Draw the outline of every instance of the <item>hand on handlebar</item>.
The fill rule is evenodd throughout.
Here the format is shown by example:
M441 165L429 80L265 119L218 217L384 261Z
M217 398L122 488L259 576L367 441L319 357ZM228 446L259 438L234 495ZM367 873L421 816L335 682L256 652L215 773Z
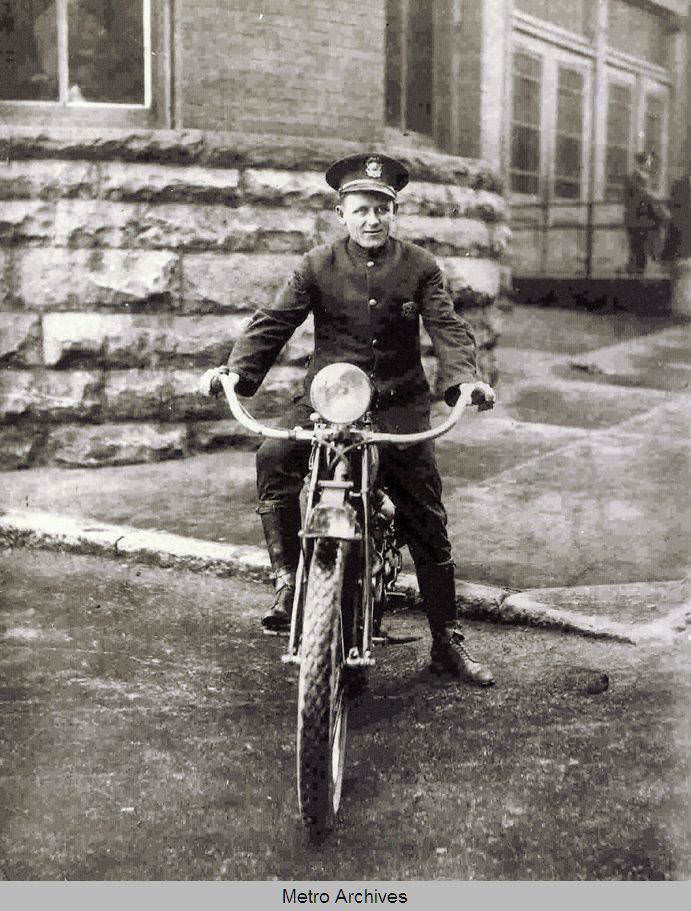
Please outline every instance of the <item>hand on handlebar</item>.
M229 375L230 372L228 367L224 365L206 371L200 379L198 385L198 391L202 396L209 397L214 397L220 394L223 390L220 379L220 375Z
M444 398L447 404L452 407L456 404L463 393L472 391L470 398L472 404L478 406L478 411L488 410L494 407L496 400L496 395L491 386L483 382L477 382L473 383L467 383L451 387L445 393Z

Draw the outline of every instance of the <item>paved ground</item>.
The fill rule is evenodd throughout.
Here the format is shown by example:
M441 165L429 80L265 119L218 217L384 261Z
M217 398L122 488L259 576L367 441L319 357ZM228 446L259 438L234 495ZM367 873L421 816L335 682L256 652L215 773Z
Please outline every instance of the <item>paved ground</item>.
M420 641L381 650L367 691L352 708L342 815L332 838L319 850L307 846L299 824L294 786L295 671L279 663L283 642L260 635L257 622L271 595L264 585L82 556L16 550L0 556L0 876L8 880L350 879L679 880L688 876L686 786L689 684L683 639L638 647L525 628L468 623L468 638L473 650L494 667L499 683L491 691L434 682L426 667L428 643L423 618L409 614L392 617L393 632L420 634Z
M491 415L472 415L438 446L460 578L491 587L461 585L466 613L518 623L511 626L466 621L469 642L498 675L498 686L489 691L434 683L426 669L428 644L422 616L410 612L392 616L393 631L420 634L421 640L382 652L367 692L353 708L344 804L338 831L320 851L307 848L301 835L294 791L295 672L279 663L282 642L259 635L257 620L271 596L267 587L235 577L147 566L110 556L173 560L180 566L237 568L261 578L267 566L253 504L253 458L248 452L218 452L177 462L90 471L45 469L3 474L0 505L0 697L0 868L5 879L682 879L687 876L688 638L684 631L688 558L688 329L665 318L520 308L506 315L500 361L499 405ZM16 547L18 541L56 545L69 527L64 515L77 516L69 546L99 552L99 558ZM611 638L591 639L524 625L537 623Z

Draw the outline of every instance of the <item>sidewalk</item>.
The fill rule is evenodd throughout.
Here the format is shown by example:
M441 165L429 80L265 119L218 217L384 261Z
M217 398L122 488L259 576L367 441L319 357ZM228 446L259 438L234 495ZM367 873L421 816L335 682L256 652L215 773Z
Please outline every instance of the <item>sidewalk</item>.
M499 358L498 406L491 414L471 414L437 445L451 535L455 548L461 612L478 618L541 624L635 642L672 634L684 626L688 561L689 327L667 317L519 307L506 314ZM261 578L269 575L259 521L254 511L254 454L228 450L177 461L93 470L36 469L2 474L0 541L58 547Z

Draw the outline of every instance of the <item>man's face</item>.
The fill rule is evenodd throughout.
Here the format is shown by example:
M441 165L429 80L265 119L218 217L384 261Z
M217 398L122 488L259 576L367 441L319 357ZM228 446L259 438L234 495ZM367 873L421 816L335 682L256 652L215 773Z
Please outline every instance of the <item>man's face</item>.
M383 194L368 192L352 192L345 194L336 209L339 219L345 226L351 239L363 248L370 249L385 245L396 216L397 207L393 200Z

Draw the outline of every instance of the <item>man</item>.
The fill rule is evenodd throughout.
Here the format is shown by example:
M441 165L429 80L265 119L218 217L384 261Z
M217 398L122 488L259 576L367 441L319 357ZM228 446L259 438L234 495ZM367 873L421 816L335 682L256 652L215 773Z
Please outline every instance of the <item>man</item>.
M309 387L316 372L330 363L347 361L366 371L376 391L374 417L379 429L392 432L416 432L430 427L430 390L421 364L419 326L420 317L433 342L447 405L457 402L461 384L477 382L474 337L470 328L455 312L435 258L422 248L389 236L397 213L397 194L410 179L404 165L386 155L352 155L333 164L326 173L327 183L340 194L336 211L348 237L310 250L271 306L257 311L234 347L226 368L239 375L238 394L252 396L290 336L311 312L314 316L315 348L305 383L305 395L299 397L284 426L310 424ZM396 507L396 521L411 552L432 635L432 669L485 687L495 682L491 672L468 654L454 625L456 618L454 568L433 444L427 443L405 448L383 447L380 455L383 480ZM298 534L300 526L299 495L307 468L308 448L295 442L266 440L257 451L258 506L275 578L276 600L261 622L271 631L288 627L299 551ZM491 408L495 397L491 387L483 383L472 399L480 407ZM214 371L207 371L199 387L209 395L220 387Z
M633 172L624 179L624 222L627 233L629 252L627 270L630 274L642 276L646 268L648 256L656 251L654 242L668 217L665 206L656 199L649 189L652 161L652 156L642 152L636 154Z

